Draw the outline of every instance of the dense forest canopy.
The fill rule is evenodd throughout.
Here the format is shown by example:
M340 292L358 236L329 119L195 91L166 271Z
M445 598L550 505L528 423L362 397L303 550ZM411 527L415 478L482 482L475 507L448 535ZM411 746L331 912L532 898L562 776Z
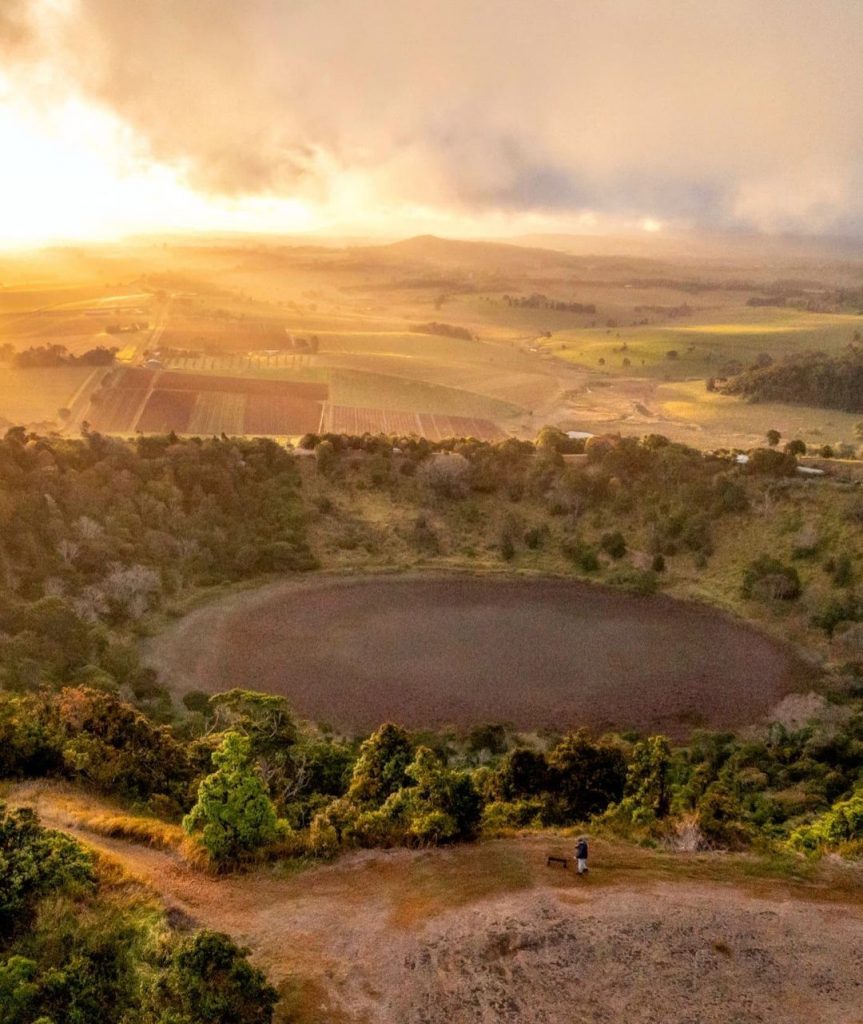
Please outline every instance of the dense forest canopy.
M842 410L848 412L863 412L863 351L855 344L839 355L831 355L821 352L811 352L788 357L770 365L753 367L732 378L722 387L725 393L743 396L757 402L782 402Z

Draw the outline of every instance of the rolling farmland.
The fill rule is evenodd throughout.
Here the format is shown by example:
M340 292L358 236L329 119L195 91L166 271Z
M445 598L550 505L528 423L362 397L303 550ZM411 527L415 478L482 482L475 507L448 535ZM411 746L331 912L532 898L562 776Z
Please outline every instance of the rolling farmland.
M290 347L290 342L282 321L273 319L195 317L174 315L160 337L160 345L170 348L228 352L245 352L250 349L285 349Z

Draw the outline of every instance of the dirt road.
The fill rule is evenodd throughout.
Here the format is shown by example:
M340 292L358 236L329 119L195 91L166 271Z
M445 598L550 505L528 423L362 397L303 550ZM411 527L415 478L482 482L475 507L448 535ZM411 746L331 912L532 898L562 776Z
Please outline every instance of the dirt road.
M659 859L650 852L595 843L593 873L585 881L545 866L546 852L567 846L547 836L489 842L442 851L378 851L350 854L332 864L289 875L278 867L220 879L191 868L175 853L99 836L75 826L74 810L47 792L24 786L12 799L35 804L46 823L65 829L120 864L161 896L165 904L197 925L224 930L251 948L255 959L285 991L295 1021L383 1024L693 1024L802 1024L861 1024L863 1020L863 875L839 867L840 889L752 878L741 862L703 858Z

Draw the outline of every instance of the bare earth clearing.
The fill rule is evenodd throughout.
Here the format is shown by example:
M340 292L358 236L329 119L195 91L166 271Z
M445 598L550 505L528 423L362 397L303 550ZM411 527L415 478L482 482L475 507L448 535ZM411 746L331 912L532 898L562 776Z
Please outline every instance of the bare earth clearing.
M759 878L755 858L729 855L667 855L595 841L592 873L586 880L545 866L545 853L569 847L550 836L494 841L441 851L378 851L348 855L333 864L279 879L276 868L219 879L189 867L177 854L96 835L75 825L75 801L88 799L26 785L13 794L13 801L34 803L47 824L72 832L160 895L180 920L225 931L251 947L254 957L285 994L285 1007L305 1024L509 1024L741 1024L860 1023L863 1019L863 917L859 868L824 865L815 881Z
M412 727L466 726L488 721L510 722L521 729L574 727L660 729L677 736L698 725L725 728L754 722L806 677L806 670L787 649L713 610L663 597L639 598L618 590L561 580L499 580L457 576L412 576L393 579L286 581L228 597L191 613L147 646L146 657L175 688L220 691L240 686L285 695L301 715L346 730L369 730L390 719Z

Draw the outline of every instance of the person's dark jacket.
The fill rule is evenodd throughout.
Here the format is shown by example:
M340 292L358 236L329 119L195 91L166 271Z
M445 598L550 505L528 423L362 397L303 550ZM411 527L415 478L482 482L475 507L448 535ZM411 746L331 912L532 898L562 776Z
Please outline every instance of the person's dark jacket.
M576 855L578 859L588 859L588 844L586 840L580 840L577 845Z

